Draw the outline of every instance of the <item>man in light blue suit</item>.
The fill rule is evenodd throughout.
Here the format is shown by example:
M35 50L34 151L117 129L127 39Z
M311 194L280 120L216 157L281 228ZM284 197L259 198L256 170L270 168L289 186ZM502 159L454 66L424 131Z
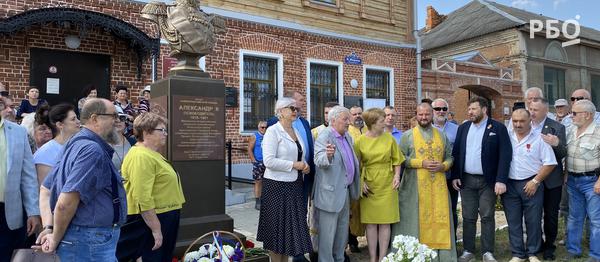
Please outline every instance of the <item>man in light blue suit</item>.
M26 130L22 127L1 117L5 114L0 114L0 262L10 261L14 249L22 247L27 235L31 235L38 230L40 223L38 200L39 194L39 188L31 151L29 145ZM6 107L6 102L5 98L0 98L0 111L4 111ZM25 214L27 218L25 223Z
M336 106L330 110L328 115L330 126L320 132L315 142L315 164L316 168L315 183L313 189L314 204L318 211L318 237L319 261L328 262L344 262L344 250L347 243L349 220L350 198L357 200L359 196L359 183L360 175L358 161L352 147L353 143L351 136L347 133L350 122L350 112L346 107Z

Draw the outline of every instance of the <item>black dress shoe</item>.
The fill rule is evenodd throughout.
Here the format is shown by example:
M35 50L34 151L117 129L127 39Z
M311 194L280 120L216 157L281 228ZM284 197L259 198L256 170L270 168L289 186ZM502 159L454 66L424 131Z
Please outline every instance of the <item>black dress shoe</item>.
M313 262L318 262L318 253L316 252L311 252L309 255L310 261Z
M349 247L350 247L350 251L353 253L361 253L361 251L358 247L357 245L350 244Z
M350 262L350 259L348 255L344 253L344 262Z

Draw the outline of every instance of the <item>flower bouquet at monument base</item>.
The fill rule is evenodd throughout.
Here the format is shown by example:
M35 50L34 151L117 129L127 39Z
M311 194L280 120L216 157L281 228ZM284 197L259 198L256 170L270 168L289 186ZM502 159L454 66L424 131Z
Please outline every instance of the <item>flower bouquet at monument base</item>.
M243 245L237 236L228 232L220 231L214 231L200 237L189 246L184 255L183 262L240 262L244 260L244 249ZM212 236L212 242L201 245L197 250L192 250L192 247L200 240ZM229 239L222 236L223 233L229 234L234 239Z
M437 257L437 253L425 245L420 243L415 237L409 236L399 235L394 237L392 245L396 252L391 253L382 259L382 262L429 262Z

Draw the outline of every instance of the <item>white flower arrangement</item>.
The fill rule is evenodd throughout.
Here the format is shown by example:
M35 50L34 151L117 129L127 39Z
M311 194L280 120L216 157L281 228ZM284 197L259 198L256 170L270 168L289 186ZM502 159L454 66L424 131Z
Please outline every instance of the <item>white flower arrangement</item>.
M240 243L235 243L235 248L230 245L226 244L224 240L220 236L216 231L213 235L213 242L209 244L205 244L199 247L198 251L192 251L187 253L184 258L183 262L239 262L243 260L244 254Z
M393 248L397 249L396 253L391 253L382 259L382 262L430 262L437 257L437 253L435 252L424 244L419 243L418 239L414 237L410 236L399 235L394 237L392 244Z

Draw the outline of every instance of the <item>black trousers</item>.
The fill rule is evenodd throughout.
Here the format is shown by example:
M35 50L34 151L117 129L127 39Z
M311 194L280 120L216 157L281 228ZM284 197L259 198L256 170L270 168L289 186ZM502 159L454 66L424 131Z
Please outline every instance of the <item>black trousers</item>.
M548 254L553 254L557 248L554 244L557 237L558 223L559 213L560 209L560 205L562 194L562 185L551 189L545 188L544 190L543 209L544 215L543 219L544 223L543 231L544 229L545 240L542 247L543 251Z
M161 231L163 238L162 246L158 249L153 251L151 250L154 244L154 238L150 229L145 223L141 215L132 215L128 216L127 223L121 228L121 232L116 252L116 255L119 261L134 261L141 256L143 261L152 261L169 262L171 261L177 238L180 219L180 210L173 210L163 213L157 215L161 225Z
M4 203L0 202L0 262L10 262L14 249L23 248L25 242L26 236L26 225L20 228L15 230L10 230L8 227L5 215L5 208Z

